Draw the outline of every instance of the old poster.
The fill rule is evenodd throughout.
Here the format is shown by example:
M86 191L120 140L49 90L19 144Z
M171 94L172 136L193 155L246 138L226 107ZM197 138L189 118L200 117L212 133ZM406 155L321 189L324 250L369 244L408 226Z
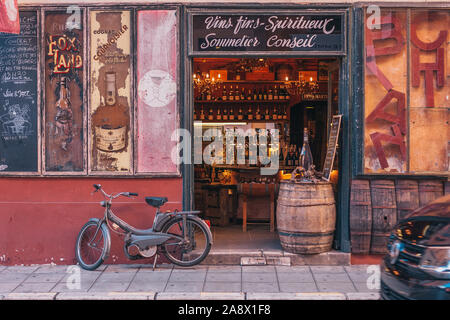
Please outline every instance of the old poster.
M19 34L20 30L19 13L17 0L5 0L0 2L0 32Z
M38 104L37 75L38 56L37 37L37 12L20 12L21 35L0 34L0 172L38 172Z
M128 173L132 172L132 144L131 97L131 74L130 69L131 65L130 16L130 11L90 11L90 18L91 74L90 88L90 172L115 172Z
M45 135L44 154L45 168L46 172L79 172L84 170L84 156L83 147L84 143L83 114L84 107L83 100L83 80L84 64L83 31L82 18L76 24L72 23L71 15L63 11L45 12L43 39L45 63L44 87L45 101L45 118L44 129Z
M151 10L147 11L139 11L137 17L137 88L138 92L137 109L137 173L178 173L177 165L171 160L171 154L176 144L171 138L178 126L177 101L177 67L176 32L177 16L175 10Z

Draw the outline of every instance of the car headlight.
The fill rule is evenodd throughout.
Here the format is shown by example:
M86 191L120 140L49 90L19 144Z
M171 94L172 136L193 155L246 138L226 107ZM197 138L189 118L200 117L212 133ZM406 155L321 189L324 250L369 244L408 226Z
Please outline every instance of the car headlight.
M425 272L430 274L437 278L444 279L450 279L450 247L431 247L426 249L426 250L420 261L419 268Z

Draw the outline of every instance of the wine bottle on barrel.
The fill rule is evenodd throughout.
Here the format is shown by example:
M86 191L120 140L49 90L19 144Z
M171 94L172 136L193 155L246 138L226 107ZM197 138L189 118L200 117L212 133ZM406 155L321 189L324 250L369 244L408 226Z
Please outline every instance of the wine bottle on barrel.
M303 144L300 155L300 166L304 168L305 170L309 170L310 166L313 165L313 159L309 144L308 133L308 129L304 127Z

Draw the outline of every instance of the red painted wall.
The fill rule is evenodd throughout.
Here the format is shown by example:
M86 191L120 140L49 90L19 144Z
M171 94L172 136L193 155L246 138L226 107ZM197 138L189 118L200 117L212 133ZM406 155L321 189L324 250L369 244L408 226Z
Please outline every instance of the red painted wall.
M154 178L150 179L128 178L107 179L103 178L0 178L0 265L43 264L53 263L62 265L75 263L75 242L79 231L83 224L91 217L102 217L104 209L98 204L103 198L100 192L91 195L93 183L100 183L107 193L124 192L139 192L139 197L132 199L121 197L114 202L112 209L120 218L139 228L147 228L151 226L156 209L147 205L144 200L144 196L166 196L169 200L161 209L165 211L171 209L182 209L182 178ZM131 263L126 258L123 252L123 241L116 233L111 232L112 243L110 256L106 263ZM137 260L137 263L148 263L151 259Z

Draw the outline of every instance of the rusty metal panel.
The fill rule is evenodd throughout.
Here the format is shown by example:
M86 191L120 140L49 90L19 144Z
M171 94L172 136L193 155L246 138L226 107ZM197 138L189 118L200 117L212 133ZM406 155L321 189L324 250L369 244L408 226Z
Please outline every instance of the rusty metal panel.
M137 129L137 173L178 173L178 166L172 161L171 156L172 151L176 145L176 141L171 141L171 136L178 127L177 98L177 67L178 63L177 48L177 15L176 10L145 10L137 12L137 107L136 111Z
M410 170L414 172L446 172L449 166L448 162L447 145L450 138L449 122L450 118L450 114L447 108L410 108Z
M131 62L132 58L131 51L131 11L99 11L95 10L89 12L90 26L90 76L89 145L89 173L132 173L132 139L133 135L131 109ZM108 103L107 77L112 77L115 102L111 104Z
M44 119L43 128L45 137L43 142L44 164L44 172L49 173L71 172L82 173L85 169L84 144L84 117L83 113L85 108L84 101L84 48L83 19L79 19L77 24L71 24L72 15L63 10L56 10L44 12L43 48L44 62Z

